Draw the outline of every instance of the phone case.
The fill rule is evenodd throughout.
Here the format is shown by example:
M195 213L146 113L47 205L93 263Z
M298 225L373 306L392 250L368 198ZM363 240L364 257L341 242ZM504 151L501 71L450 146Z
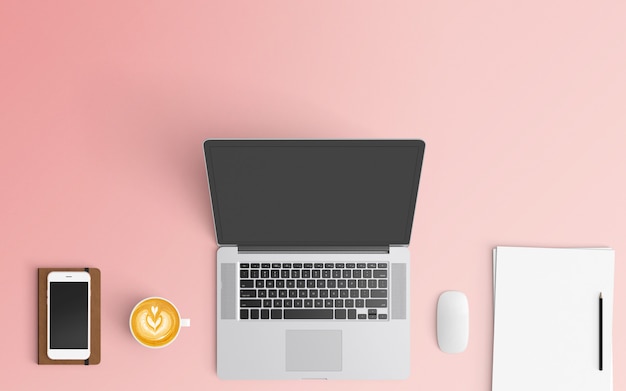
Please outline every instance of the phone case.
M38 364L43 365L47 364L60 365L96 365L100 363L101 355L101 330L100 326L101 322L101 274L99 269L95 268L38 268ZM48 273L54 271L85 271L89 272L91 279L91 336L90 357L86 360L51 360L47 355L47 277Z

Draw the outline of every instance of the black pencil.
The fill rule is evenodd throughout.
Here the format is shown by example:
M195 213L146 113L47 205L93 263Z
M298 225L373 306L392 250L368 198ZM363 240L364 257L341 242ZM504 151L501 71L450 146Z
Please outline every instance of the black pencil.
M603 314L602 316L603 308L603 301L602 294L600 291L599 300L599 370L602 371L603 369L603 323Z

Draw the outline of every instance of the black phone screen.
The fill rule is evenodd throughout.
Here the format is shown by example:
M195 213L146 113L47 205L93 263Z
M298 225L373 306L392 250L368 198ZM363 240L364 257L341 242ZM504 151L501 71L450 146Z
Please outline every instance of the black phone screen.
M49 326L50 336L50 349L88 349L88 319L89 315L88 310L88 305L89 295L87 282L50 282L50 289L49 299L50 307L50 322Z

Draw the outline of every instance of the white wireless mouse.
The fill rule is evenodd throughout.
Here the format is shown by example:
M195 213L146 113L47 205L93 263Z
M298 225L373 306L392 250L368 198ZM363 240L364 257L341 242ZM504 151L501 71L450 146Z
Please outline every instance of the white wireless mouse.
M446 353L461 353L466 349L469 337L469 309L467 297L463 292L457 291L446 291L439 296L437 308L437 336L438 344L441 350Z

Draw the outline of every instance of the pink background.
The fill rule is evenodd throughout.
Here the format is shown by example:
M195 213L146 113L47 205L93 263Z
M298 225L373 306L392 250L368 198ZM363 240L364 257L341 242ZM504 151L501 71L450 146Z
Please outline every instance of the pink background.
M626 389L626 310L623 304L626 275L621 256L626 253L626 22L626 2L620 1L307 1L55 1L1 0L0 5L0 200L1 372L0 389L79 389L88 381L92 389L139 388L146 390L247 389L252 383L218 380L215 369L215 240L201 144L209 137L367 138L422 138L427 146L412 238L412 375L407 381L323 383L328 388L432 390L490 390L491 382L493 320L491 250L495 245L613 246L616 250L614 345L615 389ZM36 271L37 267L90 266L102 269L102 363L96 367L36 365ZM143 348L132 339L126 322L130 310L141 297L157 294L171 299L193 323L171 347L157 351ZM438 295L449 288L466 291L471 306L471 340L465 353L451 356L438 351L435 333L435 308ZM256 390L320 389L319 382L265 381L252 384Z

